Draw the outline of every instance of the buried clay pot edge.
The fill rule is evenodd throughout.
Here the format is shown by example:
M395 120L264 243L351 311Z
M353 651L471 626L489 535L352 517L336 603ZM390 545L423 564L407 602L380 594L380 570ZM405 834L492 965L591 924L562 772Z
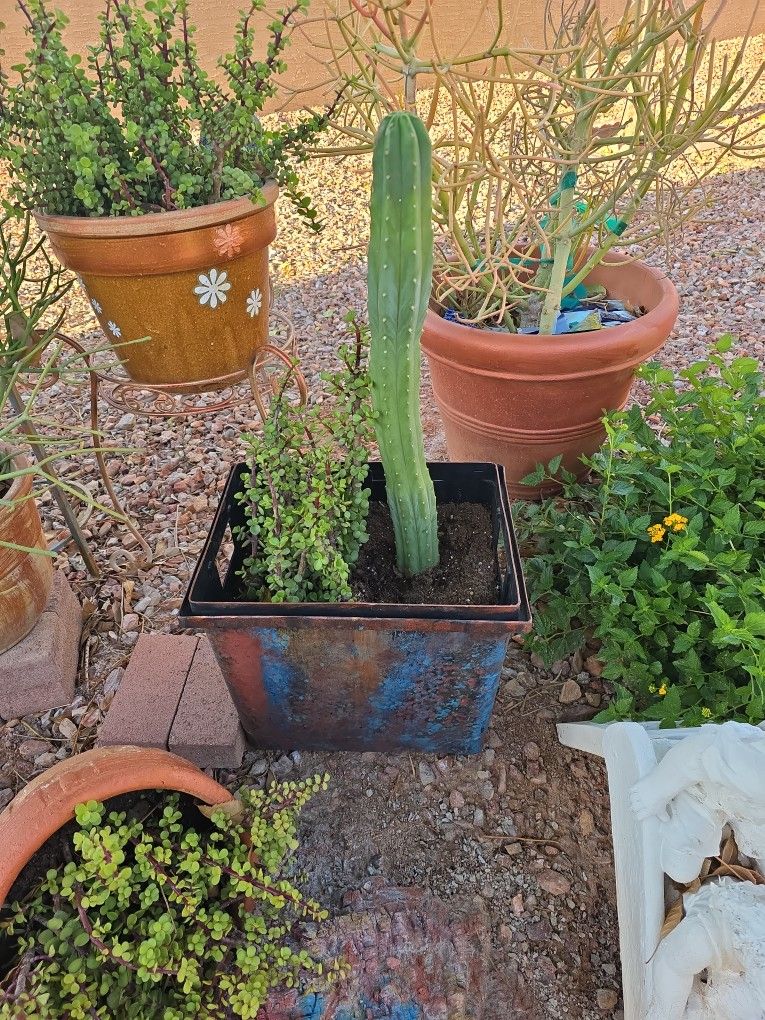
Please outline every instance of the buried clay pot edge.
M680 305L677 291L667 276L645 264L611 253L609 264L597 267L585 282L605 286L609 296L645 308L647 313L632 322L607 329L560 336L518 335L479 330L447 321L431 309L427 314L421 343L429 361L433 392L444 423L449 457L455 461L486 461L504 464L510 494L517 497L532 497L542 492L519 483L539 463L547 463L561 453L563 468L581 473L580 456L593 454L603 442L602 414L626 405L636 368L664 345L675 323Z
M104 801L123 794L158 789L184 793L209 805L225 803L232 799L231 793L191 763L164 750L129 746L116 746L87 751L66 759L34 778L0 814L0 906L4 902L17 877L45 842L74 817L75 806L91 800Z
M35 213L38 226L48 234L53 251L63 266L76 272L105 334L133 381L147 385L175 386L182 393L223 387L246 375L257 350L268 343L269 298L268 247L276 235L275 203L279 187L271 180L262 187L263 203L258 206L246 197L180 211L116 217L75 217Z
M47 603L53 582L54 570L52 558L48 555L39 512L32 494L32 474L16 476L9 491L0 499L0 542L8 544L0 546L0 654L22 640L35 626ZM11 462L15 470L22 470L26 465L24 458L17 458ZM9 548L10 544L21 548ZM26 551L36 549L41 552Z

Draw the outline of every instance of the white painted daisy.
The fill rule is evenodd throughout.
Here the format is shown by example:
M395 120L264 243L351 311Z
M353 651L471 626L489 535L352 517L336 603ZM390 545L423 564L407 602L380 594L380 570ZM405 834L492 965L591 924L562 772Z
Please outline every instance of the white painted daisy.
M246 305L249 316L253 318L258 314L261 308L262 300L262 296L260 290L256 288L252 290L247 299Z
M121 330L114 321L108 321L108 328L115 338L120 338L122 334Z
M91 304L94 311L99 314L103 311L101 304L95 299L91 299Z
M193 290L199 297L200 306L208 304L213 309L227 300L227 291L231 289L231 284L228 280L226 271L222 271L212 268L205 274L199 274L198 279L199 283Z

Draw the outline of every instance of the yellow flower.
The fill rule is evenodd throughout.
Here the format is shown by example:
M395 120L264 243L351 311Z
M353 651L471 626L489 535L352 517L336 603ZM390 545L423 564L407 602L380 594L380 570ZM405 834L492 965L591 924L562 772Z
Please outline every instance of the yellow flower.
M664 697L667 693L667 688L666 684L662 683L658 690L658 694L662 697Z
M651 538L651 542L654 543L661 542L665 535L666 529L660 524L655 524L650 526L646 529Z
M671 527L674 532L680 532L684 531L688 523L688 518L676 513L672 513L664 518L663 522L667 527Z
M701 710L701 715L705 718L710 718L712 715L712 711L707 707L703 707Z
M650 693L656 693L657 689L655 684L650 684L648 689Z

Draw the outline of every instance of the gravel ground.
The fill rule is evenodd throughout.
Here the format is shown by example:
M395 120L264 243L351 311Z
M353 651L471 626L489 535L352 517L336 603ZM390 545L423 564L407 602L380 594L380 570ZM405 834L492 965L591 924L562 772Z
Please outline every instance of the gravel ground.
M253 781L326 769L335 777L329 794L312 806L306 833L306 862L316 894L337 905L344 890L380 873L398 884L423 884L447 900L481 896L490 912L495 953L488 1020L519 1017L585 1019L620 1015L617 934L606 783L600 764L557 745L553 725L556 719L589 717L608 691L576 658L547 671L512 644L485 754L474 759L373 755L268 755L249 751L244 767ZM153 551L146 563L134 538L118 523L97 511L86 525L104 574L97 582L88 578L79 555L70 547L57 558L85 606L87 616L77 700L65 710L0 724L0 808L32 776L69 753L88 747L119 683L131 650L142 631L175 631L178 605L228 471L241 455L241 433L252 424L254 411L248 404L202 418L152 420L101 406L101 425L108 442L129 449L109 456L109 472L118 493ZM682 296L682 313L660 359L675 370L703 357L711 340L727 330L737 338L733 350L765 361L765 216L765 165L728 160L708 186L709 203L700 220L674 240L668 253L652 252L649 261L667 268ZM277 306L293 320L308 382L332 364L347 310L364 308L369 161L358 158L311 164L304 177L328 228L316 238L301 228L286 203L280 202L280 234L271 256ZM42 409L61 421L87 420L85 390L60 384L43 394ZM425 374L423 381L423 418L430 457L446 458L445 445ZM72 295L68 328L73 334L93 340L95 324L85 299ZM75 479L103 499L92 459L83 458ZM43 513L50 538L61 537L61 523L48 497ZM763 37L752 42L751 61L762 52Z

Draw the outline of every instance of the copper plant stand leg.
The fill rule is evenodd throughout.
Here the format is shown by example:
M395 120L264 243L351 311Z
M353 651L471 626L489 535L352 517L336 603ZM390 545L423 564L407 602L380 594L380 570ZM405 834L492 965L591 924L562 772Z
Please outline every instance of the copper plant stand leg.
M78 519L60 482L58 474L49 462L45 470L53 481L51 493L63 517L72 539L82 555L86 568L91 576L95 578L100 577L100 571ZM48 460L48 454L40 438L30 424L21 425L22 430L32 441L30 445L31 453L37 461ZM9 396L11 405L16 413L20 415L24 413L25 406L15 387L12 387ZM57 551L63 546L58 542L52 551Z
M64 334L56 334L57 338L69 346L83 357L89 373L90 393L90 418L93 449L103 484L118 518L125 526L138 543L146 558L146 563L151 564L153 557L152 550L140 533L124 509L115 491L108 473L104 455L104 449L100 442L100 432L98 418L98 405L100 374L91 364L91 355L79 342Z
M100 385L99 394L114 409L124 413L133 413L151 418L188 417L213 414L223 410L249 403L253 393L251 389L253 384L252 365L244 370L225 376L198 381L191 387L187 384L147 384L133 381L124 375L98 368L91 369ZM280 342L274 336L267 350L276 350L294 359L296 351L294 330L289 318L271 307L271 318L277 322L285 335ZM222 393L221 398L212 403L202 399L214 393ZM261 348L254 356L256 363L265 348ZM251 387L244 386L237 393L236 386L249 382ZM88 357L80 345L76 343L76 349Z
M305 381L295 363L296 343L294 329L289 318L271 307L271 314L285 334L280 343L276 341L257 351L248 370L221 378L201 381L192 393L184 385L143 385L93 366L92 355L79 341L63 333L56 333L55 337L82 357L89 373L90 393L90 419L93 447L102 481L117 516L140 546L148 565L154 560L152 550L124 509L116 493L107 469L105 454L109 452L100 441L98 402L101 396L114 410L143 415L151 418L180 416L185 417L210 414L254 400L261 420L265 417L267 404L274 392L273 381L267 372L274 364L293 373L299 402L305 402L308 393ZM92 553L83 551L82 542L87 544L70 506L67 512L62 508L67 524L86 561L97 571ZM227 389L232 389L231 395L212 403L194 403L194 397ZM233 388L244 381L250 384L238 395Z

